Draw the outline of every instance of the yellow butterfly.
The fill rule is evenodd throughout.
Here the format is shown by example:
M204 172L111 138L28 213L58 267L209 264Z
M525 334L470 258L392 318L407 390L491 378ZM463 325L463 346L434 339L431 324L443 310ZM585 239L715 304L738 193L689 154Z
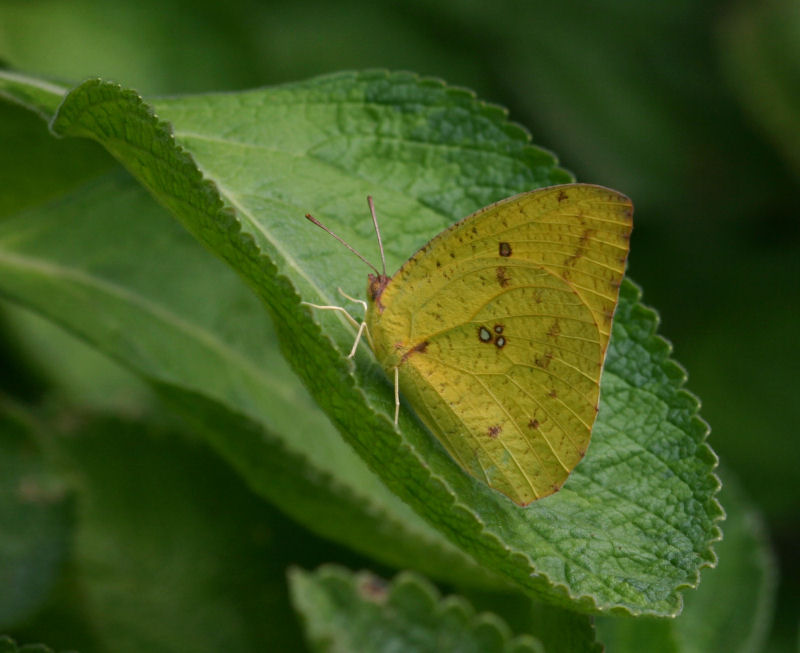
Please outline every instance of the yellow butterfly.
M433 238L390 277L378 271L338 236L333 235L372 267L368 280L365 320L359 325L380 364L395 381L396 412L401 392L424 423L463 469L522 506L557 491L586 452L597 411L600 379L629 248L633 208L630 200L616 191L595 185L570 184L531 191L500 201L470 215ZM370 210L384 257L373 204L369 197ZM357 324L341 307L317 306L342 311ZM309 215L314 223L331 232Z

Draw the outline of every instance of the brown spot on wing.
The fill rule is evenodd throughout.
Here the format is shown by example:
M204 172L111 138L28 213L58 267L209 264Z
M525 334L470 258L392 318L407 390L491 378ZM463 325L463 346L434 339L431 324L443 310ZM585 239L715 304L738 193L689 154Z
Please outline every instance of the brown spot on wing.
M493 439L496 439L502 430L502 427L498 425L494 425L489 427L488 432L489 437Z
M573 267L577 264L578 260L582 258L586 253L586 249L580 246L573 255L566 259L565 264L567 266Z
M401 364L407 360L410 356L416 353L425 353L429 344L427 340L419 343L411 348L406 352L402 355L400 362Z
M512 248L508 242L499 242L499 255L503 257L510 257L512 253Z
M583 258L587 253L587 246L590 238L591 238L597 233L595 229L588 228L583 230L582 234L579 240L578 245L574 254L565 260L565 265L567 266L574 267L579 259Z
M534 429L538 429L538 428L540 424L538 420L534 418L529 421L528 426L530 428Z
M595 236L598 231L594 229L588 228L583 231L583 232L579 241L579 246L583 248L588 242L590 238Z
M510 282L510 277L507 276L506 268L502 266L498 266L496 270L496 277L497 281L502 288L504 288L508 286Z

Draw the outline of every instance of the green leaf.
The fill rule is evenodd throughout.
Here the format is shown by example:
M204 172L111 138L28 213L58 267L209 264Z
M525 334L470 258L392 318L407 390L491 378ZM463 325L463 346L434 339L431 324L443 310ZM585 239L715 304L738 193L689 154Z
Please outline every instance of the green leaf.
M677 653L756 653L763 650L773 614L776 579L775 568L760 515L743 492L735 478L723 468L724 485L720 494L727 510L724 538L716 546L719 562L716 568L706 572L698 589L685 593L683 613L675 620L601 618L597 623L600 637L609 649L620 653L661 650Z
M0 400L0 525L0 628L10 628L31 617L46 601L60 576L69 547L73 523L73 504L63 482L54 473L40 451L32 427L4 402Z
M23 371L31 370L40 377L28 383L33 386L37 379L50 401L57 397L62 404L85 407L92 410L131 415L153 413L158 402L151 389L138 377L126 370L93 347L38 314L3 301L0 306L7 333L5 343L16 355L16 359L9 362L17 368L7 370L14 380L14 391L18 390L18 380Z
M18 212L26 207L35 205L66 192L98 173L115 165L114 160L96 143L74 139L42 139L42 118L31 112L31 108L0 102L0 124L4 125L3 132L3 146L0 150L0 177L3 181L0 191L0 219Z
M0 84L0 97L24 107L34 112L46 120L50 119L56 111L63 96L69 89L63 86L45 81L31 76L27 76L7 70L2 70L2 84Z
M365 351L353 363L345 359L354 332L334 315L316 313L299 304L299 299L336 304L338 284L351 294L361 294L365 277L351 255L301 218L310 210L358 248L367 251L372 239L368 217L357 212L368 192L376 197L391 268L453 220L505 195L569 179L549 154L531 146L524 130L506 121L503 111L475 100L470 93L407 74L343 73L270 90L159 101L154 109L172 124L161 123L136 94L102 82L88 82L66 96L52 125L58 134L94 137L113 153L203 243L230 263L266 303L286 356L356 451L389 488L485 568L544 600L588 611L620 609L634 613L673 614L679 609L678 587L696 584L700 567L714 561L709 542L717 538L721 512L716 501L715 457L705 443L706 426L696 417L697 401L681 388L686 374L669 359L669 347L655 335L656 316L638 303L638 293L629 282L624 285L602 387L600 412L590 452L560 493L522 510L463 473L408 411L402 411L399 431L392 426L392 387ZM171 360L169 348L147 362L177 375L182 361ZM360 481L334 470L337 481L358 488ZM279 433L292 444L304 432L298 428ZM197 385L226 383L216 375L196 380ZM32 269L17 269L21 284ZM324 442L313 433L316 451ZM5 256L12 268L20 258Z
M314 650L336 652L362 651L366 653L385 651L426 652L545 653L542 644L529 635L512 637L508 625L493 613L476 614L474 609L463 597L452 596L442 599L434 587L419 575L404 571L389 583L368 572L352 573L342 568L328 565L310 574L295 567L289 573L291 597L296 610L303 616L307 640Z

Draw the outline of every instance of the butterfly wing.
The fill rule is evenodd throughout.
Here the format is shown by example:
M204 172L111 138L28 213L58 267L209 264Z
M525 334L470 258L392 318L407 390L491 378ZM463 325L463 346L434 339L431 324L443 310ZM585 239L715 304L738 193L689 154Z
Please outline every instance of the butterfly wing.
M437 236L409 260L384 288L378 302L370 307L369 324L378 358L388 372L398 366L401 392L462 468L522 505L557 491L586 452L597 409L599 382L628 250L632 210L631 202L618 192L596 186L576 184L533 191L504 200L473 214Z

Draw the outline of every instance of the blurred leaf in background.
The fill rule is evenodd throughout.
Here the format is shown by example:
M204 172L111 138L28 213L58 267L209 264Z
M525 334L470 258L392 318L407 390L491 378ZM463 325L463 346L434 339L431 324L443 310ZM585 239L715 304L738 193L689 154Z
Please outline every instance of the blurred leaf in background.
M788 650L794 646L800 602L800 569L795 555L800 497L792 449L800 416L800 348L796 347L800 308L800 218L798 214L800 122L800 11L788 0L754 3L641 2L609 0L589 6L575 1L546 3L412 0L403 4L350 1L336 4L306 0L290 4L233 0L225 3L168 1L0 1L0 58L12 67L73 83L95 75L116 79L149 95L244 88L293 80L345 68L387 67L431 74L475 90L483 97L511 108L513 119L533 129L536 142L552 148L580 181L604 183L632 195L638 210L629 269L663 319L662 331L675 343L677 357L690 371L689 388L704 399L703 415L712 425L711 443L764 513L778 552L781 582L773 650ZM105 165L105 155L98 151L82 156L78 179ZM0 192L0 209L7 211L21 209ZM8 155L22 149L7 141L1 149Z

